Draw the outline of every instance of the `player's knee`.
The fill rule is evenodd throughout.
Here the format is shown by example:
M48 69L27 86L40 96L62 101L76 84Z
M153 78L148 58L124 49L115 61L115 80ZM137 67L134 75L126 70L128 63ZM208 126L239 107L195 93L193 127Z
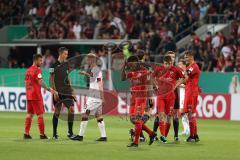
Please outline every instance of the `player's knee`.
M55 111L54 116L57 118L59 118L60 114L56 112Z
M98 123L102 123L103 119L104 118L98 118L97 121Z
M85 113L87 113L85 114L89 116L90 114L90 110L88 108Z
M81 120L84 121L88 121L88 116L83 116Z

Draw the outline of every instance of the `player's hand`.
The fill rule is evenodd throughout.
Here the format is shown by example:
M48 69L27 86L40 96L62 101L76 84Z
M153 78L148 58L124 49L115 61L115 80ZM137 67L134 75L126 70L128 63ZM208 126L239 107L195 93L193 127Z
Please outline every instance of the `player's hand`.
M59 100L59 96L58 93L54 93L53 95L54 101L58 101Z
M144 114L142 117L143 122L146 123L150 118L151 117L147 114Z
M172 117L173 113L173 107L170 108L170 113L169 113Z
M51 88L49 88L49 92L51 92L53 94L57 94L59 93L55 90Z
M77 98L76 95L72 95L74 101L77 102Z

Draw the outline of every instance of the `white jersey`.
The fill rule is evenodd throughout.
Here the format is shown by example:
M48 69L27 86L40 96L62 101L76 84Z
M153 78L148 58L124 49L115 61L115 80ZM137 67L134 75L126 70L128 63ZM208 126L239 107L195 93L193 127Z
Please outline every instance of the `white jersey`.
M184 107L185 91L185 86L179 86L178 89L179 101L180 109L183 109Z
M91 69L91 73L89 74L91 74L90 79L89 90L90 92L88 97L87 98L87 105L89 105L93 103L98 103L102 102L101 97L99 85L98 83L101 81L102 81L103 77L102 78L102 73L101 69L97 66L96 66Z

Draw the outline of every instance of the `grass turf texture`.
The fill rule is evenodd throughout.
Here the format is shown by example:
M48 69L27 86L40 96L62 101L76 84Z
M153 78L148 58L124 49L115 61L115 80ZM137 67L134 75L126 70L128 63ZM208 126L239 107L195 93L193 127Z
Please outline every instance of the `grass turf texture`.
M148 146L148 142L140 143L139 148L135 149L125 147L129 142L129 136L128 131L131 126L130 122L118 117L105 117L105 121L107 129L108 138L108 142L105 143L95 142L100 134L95 120L91 120L88 125L85 138L83 142L71 141L66 137L67 127L67 123L63 121L59 120L59 133L60 139L56 141L54 140L40 140L36 117L35 116L32 124L31 133L33 140L23 140L23 128L25 113L18 113L0 112L0 160L24 160L28 159L35 160L40 160L44 159L51 160L66 160L83 159L90 160L94 159L99 160L104 160L108 159L115 160L119 159L123 160L125 159L129 160L154 159L198 160L227 160L239 160L240 158L239 150L240 146L240 126L239 128L240 122L205 120L199 120L199 133L201 141L198 143L188 143L184 142L186 137L180 137L182 141L178 144L173 143L173 130L171 129L167 144L163 144L159 142L154 142L152 146ZM52 135L51 114L45 114L46 135L50 136ZM74 127L75 134L79 132L79 122L75 122ZM147 124L152 127L153 120Z

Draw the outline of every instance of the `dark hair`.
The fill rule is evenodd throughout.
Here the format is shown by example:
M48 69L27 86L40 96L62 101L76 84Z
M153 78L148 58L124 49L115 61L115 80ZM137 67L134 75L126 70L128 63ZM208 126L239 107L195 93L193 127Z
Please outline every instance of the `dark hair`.
M193 57L194 55L192 51L187 50L187 51L184 52L185 57L186 56L190 56Z
M130 56L127 60L127 62L138 62L139 60L137 56Z
M172 62L172 60L171 56L166 55L165 57L164 55L163 61L168 63Z
M64 52L64 51L68 51L69 50L65 47L60 47L58 50L59 55L60 54Z
M33 61L35 61L39 59L40 58L42 58L42 55L40 54L34 54L33 57Z
M166 55L171 54L172 54L176 55L177 54L173 51L167 51Z

